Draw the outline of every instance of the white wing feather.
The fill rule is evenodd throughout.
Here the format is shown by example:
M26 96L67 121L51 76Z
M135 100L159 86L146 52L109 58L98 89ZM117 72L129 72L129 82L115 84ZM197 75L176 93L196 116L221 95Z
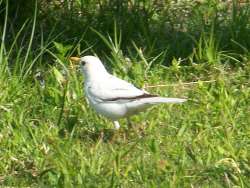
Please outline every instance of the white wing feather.
M111 75L107 79L103 80L101 84L100 83L96 84L92 83L92 85L91 86L87 86L88 88L88 93L98 99L102 100L106 100L118 98L127 98L139 96L145 94L146 94L146 92L137 88L133 85L125 81Z
M147 96L148 93L135 87L134 85L116 77L111 75L108 76L107 79L103 79L101 83L100 82L96 84L92 83L91 86L86 86L88 87L87 92L88 96L92 98L92 100L94 100L98 102L107 101L105 102L111 101L109 102L120 100L134 101L138 101L138 103L142 103L151 105L155 104L164 103L181 103L186 101L186 99L174 98L169 98L152 96L152 97ZM135 98L139 96L142 96L137 99ZM144 99L143 95L146 95Z

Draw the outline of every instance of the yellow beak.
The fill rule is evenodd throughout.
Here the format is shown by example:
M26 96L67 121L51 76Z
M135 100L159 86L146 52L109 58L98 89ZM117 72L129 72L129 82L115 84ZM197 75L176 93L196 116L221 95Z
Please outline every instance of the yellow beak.
M79 64L81 59L82 58L76 57L70 57L69 60L72 61L73 64Z

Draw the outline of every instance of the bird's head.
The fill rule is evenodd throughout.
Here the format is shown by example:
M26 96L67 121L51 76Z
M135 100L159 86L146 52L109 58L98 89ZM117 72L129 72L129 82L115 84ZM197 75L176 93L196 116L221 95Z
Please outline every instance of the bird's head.
M106 75L107 73L107 72L104 66L99 58L94 56L85 56L80 58L78 57L70 57L70 60L74 63L72 64L80 65L81 69L85 76L85 77L90 78L94 76L96 77L97 76Z

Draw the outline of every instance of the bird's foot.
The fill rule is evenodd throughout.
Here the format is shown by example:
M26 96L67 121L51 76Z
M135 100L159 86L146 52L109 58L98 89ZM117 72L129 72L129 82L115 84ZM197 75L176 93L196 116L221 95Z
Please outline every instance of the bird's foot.
M120 125L118 121L114 121L114 125L116 130L118 130L120 127Z

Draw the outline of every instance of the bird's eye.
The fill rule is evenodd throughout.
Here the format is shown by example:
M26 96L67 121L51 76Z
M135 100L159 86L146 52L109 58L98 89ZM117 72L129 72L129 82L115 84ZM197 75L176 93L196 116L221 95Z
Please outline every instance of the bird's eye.
M87 63L85 61L81 61L81 65L83 66Z

